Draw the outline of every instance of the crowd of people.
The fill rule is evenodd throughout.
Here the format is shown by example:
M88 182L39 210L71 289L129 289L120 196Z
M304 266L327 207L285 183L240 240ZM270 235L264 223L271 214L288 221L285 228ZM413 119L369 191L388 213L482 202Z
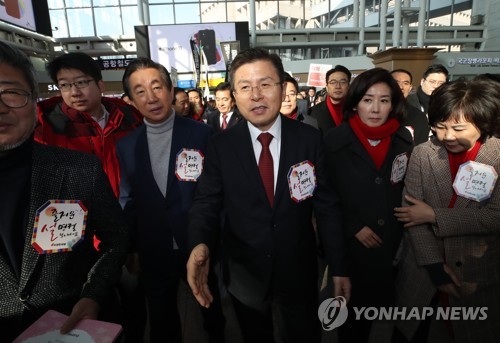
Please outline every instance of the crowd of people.
M232 342L226 335L222 298L229 296L244 342L320 342L318 271L326 273L334 297L347 303L348 320L337 329L339 342L369 342L376 320L357 317L358 308L487 308L487 316L481 320L456 320L443 322L451 342L495 342L500 335L500 191L494 186L500 166L500 84L491 77L451 81L443 65L431 65L423 74L419 88L412 94L412 74L406 70L369 69L354 78L347 68L339 64L325 74L325 90L300 89L296 80L284 71L280 57L257 47L241 51L232 62L228 80L215 88L215 108L204 103L200 90L175 88L166 67L147 58L135 58L124 71L122 100L103 97L104 83L97 61L82 53L61 54L48 63L47 71L60 90L60 96L38 102L36 74L28 57L15 46L0 41L0 314L1 342L10 342L51 308L69 316L59 331L69 333L81 319L97 319L123 324L122 342L183 342L177 294L180 282L188 284L199 307L209 342ZM432 317L391 323L392 342L427 342ZM69 208L78 204L86 219L78 222ZM318 269L318 260L326 260L327 270Z

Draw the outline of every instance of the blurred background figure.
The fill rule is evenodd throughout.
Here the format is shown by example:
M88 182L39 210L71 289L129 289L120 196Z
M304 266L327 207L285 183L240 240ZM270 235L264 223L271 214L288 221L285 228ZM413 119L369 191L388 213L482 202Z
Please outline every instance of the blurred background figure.
M187 94L185 90L181 88L177 87L174 87L174 97L172 103L172 107L174 110L176 114L186 117L190 116L190 115L193 110L193 106L190 105L189 99Z
M208 115L207 125L211 125L215 132L221 131L233 126L242 119L241 115L236 107L234 97L231 91L231 86L229 82L223 82L216 87L215 92L216 110Z
M443 65L439 64L434 64L427 68L424 72L419 86L416 92L407 96L407 100L409 104L415 107L420 110L427 115L428 111L429 102L430 96L434 90L448 81L448 71Z
M402 124L411 132L415 145L425 142L429 139L430 127L427 118L423 112L410 104L406 100L412 89L412 74L408 71L404 69L396 69L391 72L392 77L396 80L405 98L404 109L404 118Z
M307 101L303 99L297 99L298 91L298 84L296 80L287 73L285 73L284 82L285 82L284 91L285 97L281 105L280 112L283 115L295 120L297 120L310 125L316 128L318 128L316 120L308 115Z

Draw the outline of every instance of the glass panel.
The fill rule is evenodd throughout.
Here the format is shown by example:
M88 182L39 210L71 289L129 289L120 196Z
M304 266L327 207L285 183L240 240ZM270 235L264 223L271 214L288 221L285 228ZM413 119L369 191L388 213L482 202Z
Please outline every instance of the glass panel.
M121 5L137 5L138 1L136 0L120 0ZM152 2L150 1L149 1L150 3Z
M172 0L149 0L149 4L161 4L172 3Z
M159 24L175 24L174 20L173 5L153 5L155 6L150 6L150 22L152 25Z
M201 3L201 21L206 23L215 22L227 22L226 13L227 13L226 8L226 2L212 2L210 3Z
M62 0L48 0L47 2L49 10L50 9L59 9L64 8L64 1Z
M175 5L175 24L188 23L200 23L199 6L198 2L195 4L189 4Z
M87 7L91 7L92 5L92 4L91 0L65 0L66 4L66 8L74 8Z
M53 37L56 38L65 38L69 36L66 21L64 10L49 10L51 24Z
M97 35L102 35L106 36L113 35L123 35L122 25L122 21L120 19L120 12L119 7L105 7L103 8L94 8L94 12L96 27Z
M68 24L70 33L69 37L76 37L95 36L93 24L92 12L91 9L67 9L68 20Z
M285 18L285 22L282 24L280 24L280 28L292 28L290 29L299 28L303 28L305 24L305 19L304 2L300 1L279 1L279 5L278 9L280 18Z
M137 6L123 6L122 9L122 16L124 35L134 35L134 26L137 25L141 25L139 18L139 15ZM172 17L173 19L173 14Z
M119 0L93 0L93 4L95 7L100 6L110 6L119 5Z
M236 21L248 21L249 15L249 3L247 2L228 2L227 5L227 21L231 22Z

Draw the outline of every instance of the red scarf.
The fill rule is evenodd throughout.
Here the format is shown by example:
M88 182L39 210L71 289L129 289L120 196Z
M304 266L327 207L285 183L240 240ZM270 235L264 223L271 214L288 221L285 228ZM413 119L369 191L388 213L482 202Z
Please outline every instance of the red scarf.
M341 103L337 104L333 104L330 98L329 97L325 100L330 113L330 114L336 125L337 126L338 126L342 123L343 119L343 114L342 110L343 104L343 100Z
M462 164L469 161L474 161L479 151L482 143L478 140L475 144L470 150L459 153L452 153L448 151L448 156L451 176L453 182L460 166ZM454 192L453 196L447 208L452 208L456 202L457 196L456 192Z
M295 108L295 109L292 113L288 115L288 117L294 120L297 120L298 114L297 108Z
M400 125L398 121L393 118L389 119L382 125L378 127L370 127L363 123L357 113L349 119L349 123L352 129L374 162L378 170L380 169L386 157L391 141L391 135L399 129ZM368 139L373 140L380 140L380 143L373 147L368 141Z

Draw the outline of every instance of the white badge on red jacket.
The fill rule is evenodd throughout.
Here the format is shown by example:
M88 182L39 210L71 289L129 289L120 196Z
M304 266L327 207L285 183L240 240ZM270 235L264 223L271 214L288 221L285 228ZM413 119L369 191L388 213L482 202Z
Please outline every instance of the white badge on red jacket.
M179 181L183 181L196 182L203 170L203 166L204 156L200 150L183 148L177 153L176 160L176 175Z
M76 244L84 239L88 211L80 200L49 200L36 211L32 240L31 244L37 250L39 254L45 254L71 251Z
M473 161L469 161L462 164L459 168L453 184L453 187L457 195L461 196L465 198L479 202L490 198L495 186L498 175L494 167L489 165L484 164Z
M309 161L307 160L300 163L291 166L287 176L288 180L289 188L291 199L298 203L308 198L312 197L316 188L317 184L314 165Z
M391 183L395 184L402 181L403 180L406 173L408 161L408 157L407 153L403 153L396 156L392 164L391 174L391 178L390 179Z

